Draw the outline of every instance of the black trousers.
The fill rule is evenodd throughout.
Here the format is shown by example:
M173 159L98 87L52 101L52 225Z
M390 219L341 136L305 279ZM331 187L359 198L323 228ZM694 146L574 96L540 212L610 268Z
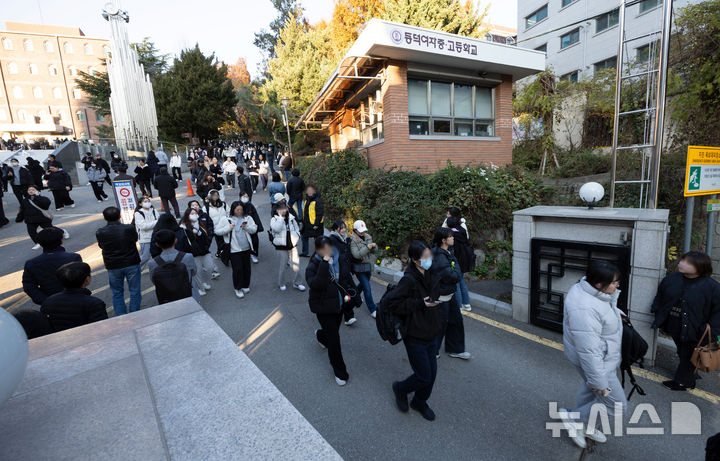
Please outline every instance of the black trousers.
M112 181L110 177L110 173L108 170L106 173L105 182L112 186Z
M181 167L172 167L172 174L173 178L177 180L182 180Z
M234 289L239 290L245 288L249 288L251 277L251 271L250 250L231 253L230 258L232 269L232 276Z
M13 183L12 187L13 193L18 201L19 205L22 205L22 201L26 193L27 187L29 186L23 185L14 185Z
M136 182L139 187L142 195L148 195L146 196L152 197L152 192L150 182L150 180L144 179L145 180L140 180Z
M252 255L256 256L256 258L259 254L259 241L258 232L254 233L256 234L251 234L251 241L253 246Z
M316 340L327 348L329 360L334 372L335 376L346 381L349 377L342 354L339 333L339 328L342 321L342 313L336 314L316 314L321 327L316 334Z
M438 355L444 338L445 340L445 351L448 353L460 353L465 352L465 343L463 319L456 295L451 300L443 303L438 307L441 311L443 322L443 329L438 341Z
M26 224L28 232L28 233L31 239L34 243L37 243L37 237L38 233L37 231L38 227L40 227L44 229L52 227L52 223L32 224L28 223Z
M166 213L170 213L169 203L173 206L175 212L175 216L180 219L180 215L179 206L176 197L172 196L174 197L169 198L161 197L161 203L163 208Z
M106 193L104 192L103 187L104 181L99 181L101 182L91 182L91 186L94 194L97 199L99 200L103 200L103 199L108 197Z
M407 352L408 360L413 371L413 374L400 383L398 387L400 392L406 394L414 393L413 400L418 405L425 405L432 392L437 373L437 364L436 353L439 348L439 344L436 339L426 343L415 342L405 338L404 343Z
M9 221L6 216L4 211L3 200L2 202L2 197L0 197L0 227L1 227L9 223Z
M355 317L354 314L354 308L352 302L350 303L343 303L342 310L344 320L347 321Z
M257 188L259 180L259 176L254 175L250 175L251 181L252 189L254 192Z
M686 386L691 387L695 385L695 367L691 362L692 355L697 343L695 342L682 341L674 338L675 343L677 347L677 352L679 359L679 363L674 376L673 380Z
M65 189L53 189L51 191L54 198L55 204L56 209L62 208L67 205L73 205L74 201L70 197L69 192Z
M221 249L225 244L223 236L214 235L216 236L214 236L216 243L217 248L215 254L217 256L218 256Z

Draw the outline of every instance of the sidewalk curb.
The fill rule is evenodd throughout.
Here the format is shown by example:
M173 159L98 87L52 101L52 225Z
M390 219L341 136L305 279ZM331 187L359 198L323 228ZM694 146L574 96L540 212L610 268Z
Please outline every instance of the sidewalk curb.
M469 296L471 301L471 305L482 309L488 311L510 317L512 317L512 305L474 292L469 292ZM375 266L375 272L393 277L393 282L398 282L403 275L403 272L393 270L378 266Z

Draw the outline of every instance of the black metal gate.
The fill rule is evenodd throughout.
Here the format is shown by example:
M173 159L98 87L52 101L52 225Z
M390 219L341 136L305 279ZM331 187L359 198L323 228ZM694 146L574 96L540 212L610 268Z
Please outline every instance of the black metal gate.
M618 307L627 312L627 304L630 264L630 246L548 239L532 238L531 243L530 306L530 319L533 324L556 331L562 332L563 311L564 297L570 287L583 277L591 260L605 260L616 265L622 272Z

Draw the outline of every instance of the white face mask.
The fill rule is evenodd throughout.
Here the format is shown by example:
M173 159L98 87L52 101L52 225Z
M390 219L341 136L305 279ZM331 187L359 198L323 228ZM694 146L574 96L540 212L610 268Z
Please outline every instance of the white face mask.
M239 200L243 203L247 203L249 202L249 198L244 197Z
M151 207L151 203L149 202L142 202L142 207L146 209L149 209Z
M199 217L197 214L190 214L189 217L190 220L194 222L197 221L198 221Z

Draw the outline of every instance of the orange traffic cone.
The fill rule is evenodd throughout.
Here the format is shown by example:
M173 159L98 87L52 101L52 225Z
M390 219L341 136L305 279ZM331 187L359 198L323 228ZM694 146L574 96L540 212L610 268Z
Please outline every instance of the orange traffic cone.
M186 178L187 184L187 195L185 196L190 197L195 195L195 193L193 191L193 190L190 178Z

